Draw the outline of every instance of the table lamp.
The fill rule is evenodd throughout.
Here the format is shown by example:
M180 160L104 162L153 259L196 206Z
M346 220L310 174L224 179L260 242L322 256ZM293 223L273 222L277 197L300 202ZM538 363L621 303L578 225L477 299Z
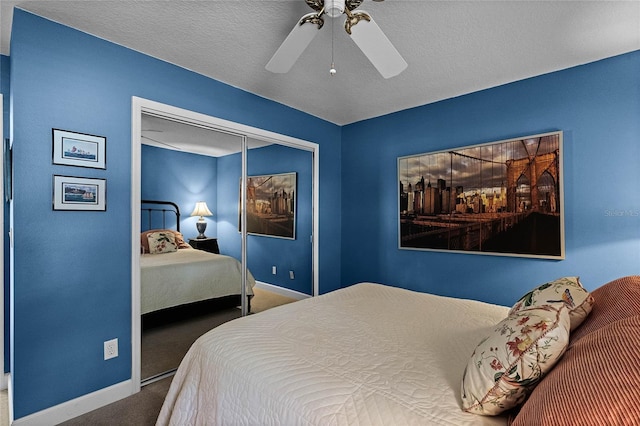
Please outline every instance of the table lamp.
M212 212L208 208L206 202L202 201L197 202L193 211L190 216L199 216L200 218L196 223L196 227L199 234L195 239L203 239L208 238L204 234L207 226L207 222L202 218L205 216L213 216Z

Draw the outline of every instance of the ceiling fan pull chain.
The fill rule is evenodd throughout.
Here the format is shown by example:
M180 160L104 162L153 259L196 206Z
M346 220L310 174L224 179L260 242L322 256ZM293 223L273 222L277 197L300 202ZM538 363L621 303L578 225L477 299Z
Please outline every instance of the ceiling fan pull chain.
M331 66L329 71L331 76L334 76L337 72L335 68L334 61L334 33L335 35L334 28L334 21L336 20L332 20L331 37Z

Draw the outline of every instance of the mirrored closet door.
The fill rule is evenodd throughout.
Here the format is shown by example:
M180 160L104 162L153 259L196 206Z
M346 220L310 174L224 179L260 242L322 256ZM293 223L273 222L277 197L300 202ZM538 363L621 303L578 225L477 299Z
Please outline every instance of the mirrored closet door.
M316 294L317 284L317 148L314 144L148 101L134 99L133 134L139 133L139 188L131 192L139 194L140 249L139 270L139 288L140 318L133 325L134 332L139 329L139 349L134 348L134 373L138 354L141 386L172 375L189 347L199 336L225 322ZM140 122L136 124L136 108L140 108Z
M237 230L239 180L242 169L242 137L192 123L143 114L141 140L141 214L140 301L141 323L141 377L143 381L166 376L174 371L193 342L200 336L218 325L241 316L240 304L242 276L241 235Z
M294 298L313 295L313 152L276 142L267 144L262 140L248 137L247 164L247 267L260 283L258 290L265 289Z

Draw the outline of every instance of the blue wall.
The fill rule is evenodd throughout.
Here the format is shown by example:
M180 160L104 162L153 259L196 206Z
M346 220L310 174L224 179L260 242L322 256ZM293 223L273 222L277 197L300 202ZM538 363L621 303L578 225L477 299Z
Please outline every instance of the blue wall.
M11 47L11 84L15 178L14 211L15 215L14 352L11 366L14 390L14 416L19 418L131 378L131 229L130 225L131 171L131 96L137 96L317 143L322 147L320 174L324 176L320 190L320 286L322 293L340 287L340 236L334 213L340 211L340 128L317 118L169 64L16 9L14 13ZM107 136L107 170L51 165L51 131L53 127ZM51 209L52 177L55 173L107 179L107 212L58 212ZM103 341L118 337L120 357L103 362Z
M207 223L206 236L216 237L217 187L217 158L142 145L141 154L141 199L172 201L179 205L181 213L181 231L186 241L197 236L196 222L200 218L190 216L197 201L204 201L215 216L204 218ZM153 227L159 227L159 217L153 216ZM148 217L143 213L141 220L143 226L148 223ZM167 222L167 227L174 229L173 222Z
M509 305L535 285L564 275L580 275L585 286L592 289L620 276L640 273L640 84L640 51L629 54L353 124L343 128L342 157L342 221L343 284L347 285L363 280L376 281L412 289ZM398 249L398 197L397 157L553 131L564 131L564 191L566 238L566 260L559 261L524 258L402 250Z

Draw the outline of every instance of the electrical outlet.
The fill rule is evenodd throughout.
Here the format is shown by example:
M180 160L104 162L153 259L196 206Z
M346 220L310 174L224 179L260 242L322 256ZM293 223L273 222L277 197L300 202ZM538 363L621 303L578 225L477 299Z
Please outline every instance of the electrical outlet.
M106 360L117 357L118 355L118 338L107 341L104 342L104 360Z
M272 266L272 274L275 275L277 274L277 270L276 266Z
M294 271L292 270L289 271L289 276L291 280L294 280L295 278Z

